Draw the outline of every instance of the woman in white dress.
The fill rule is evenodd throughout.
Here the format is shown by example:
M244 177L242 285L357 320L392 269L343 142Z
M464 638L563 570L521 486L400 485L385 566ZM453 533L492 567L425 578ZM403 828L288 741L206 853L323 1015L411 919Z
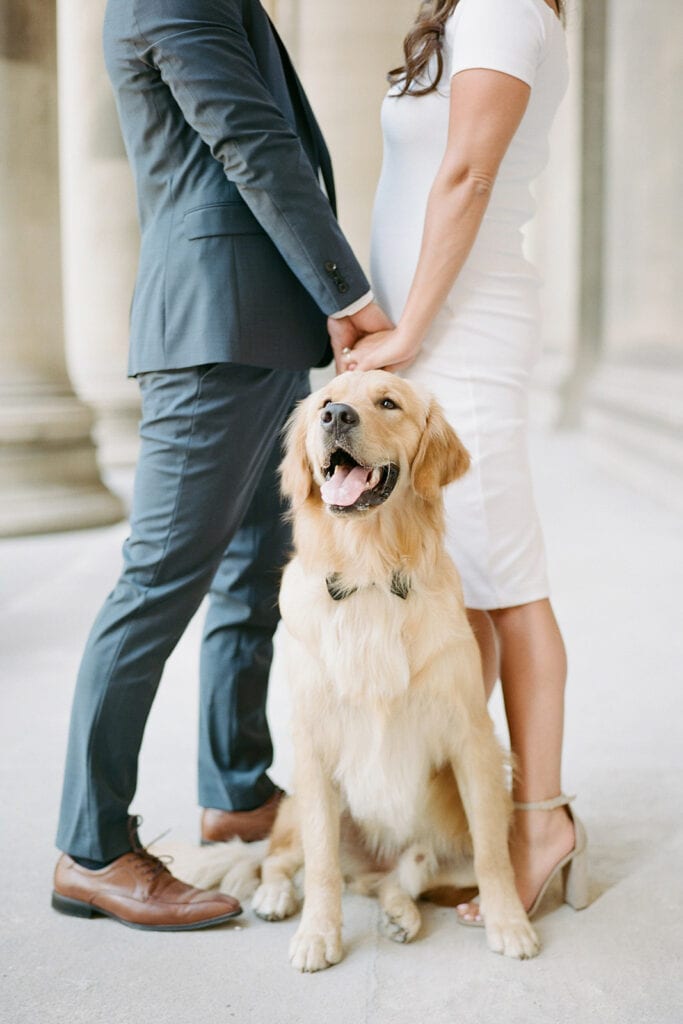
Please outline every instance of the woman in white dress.
M446 492L449 549L462 575L465 598L481 650L488 693L500 674L516 770L512 792L516 804L510 848L520 896L528 911L535 911L551 877L585 848L585 836L562 794L560 778L566 657L562 638L549 601L543 540L534 502L527 456L526 420L529 377L539 350L538 273L523 257L521 227L535 212L529 186L547 162L547 139L553 117L566 88L568 71L561 11L552 0L433 0L425 4L405 44L406 65L389 75L392 86L383 104L384 161L374 209L371 270L376 296L397 327L359 340L347 322L329 321L338 368L396 370L435 393L473 457L472 470ZM481 923L477 903L457 909L463 922Z

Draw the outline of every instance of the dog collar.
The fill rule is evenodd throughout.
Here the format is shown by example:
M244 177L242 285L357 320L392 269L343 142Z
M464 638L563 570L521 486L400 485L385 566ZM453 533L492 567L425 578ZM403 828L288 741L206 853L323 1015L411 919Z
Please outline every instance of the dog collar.
M326 584L328 592L331 598L336 601L341 601L353 595L360 588L356 587L345 588L341 584L341 573L334 573L326 578ZM400 570L394 570L391 577L390 587L391 593L405 600L408 596L411 589L410 579Z

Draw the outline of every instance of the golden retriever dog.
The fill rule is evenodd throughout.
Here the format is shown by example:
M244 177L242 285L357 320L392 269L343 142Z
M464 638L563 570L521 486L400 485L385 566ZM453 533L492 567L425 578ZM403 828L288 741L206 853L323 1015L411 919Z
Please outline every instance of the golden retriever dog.
M344 373L300 404L289 425L281 483L293 511L295 553L284 574L280 596L292 706L296 795L282 802L253 902L256 913L267 920L283 919L298 909L292 878L304 863L304 902L301 922L289 948L292 964L302 971L319 971L341 960L342 888L344 874L362 891L378 893L387 937L404 943L417 935L421 918L415 901L425 890L457 881L458 870L472 854L490 949L519 959L534 956L540 946L516 892L508 851L509 796L505 783L505 759L486 708L478 648L466 616L458 573L445 551L442 488L468 470L469 456L435 401L420 395L408 382L382 371Z

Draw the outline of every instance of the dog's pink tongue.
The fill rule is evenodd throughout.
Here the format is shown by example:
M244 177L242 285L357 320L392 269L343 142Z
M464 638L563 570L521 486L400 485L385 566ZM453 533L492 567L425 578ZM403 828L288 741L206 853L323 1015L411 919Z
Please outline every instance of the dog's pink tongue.
M337 466L333 477L321 486L321 495L324 502L330 505L349 506L353 504L366 488L371 470L358 466L350 470L344 466Z

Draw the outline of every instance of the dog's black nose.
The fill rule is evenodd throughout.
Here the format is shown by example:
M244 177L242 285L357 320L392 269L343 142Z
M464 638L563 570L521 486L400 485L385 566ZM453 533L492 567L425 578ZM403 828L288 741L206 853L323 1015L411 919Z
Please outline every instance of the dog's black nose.
M355 409L348 405L339 403L328 403L323 409L321 413L321 422L324 429L330 433L339 434L347 432L359 423L359 416Z

